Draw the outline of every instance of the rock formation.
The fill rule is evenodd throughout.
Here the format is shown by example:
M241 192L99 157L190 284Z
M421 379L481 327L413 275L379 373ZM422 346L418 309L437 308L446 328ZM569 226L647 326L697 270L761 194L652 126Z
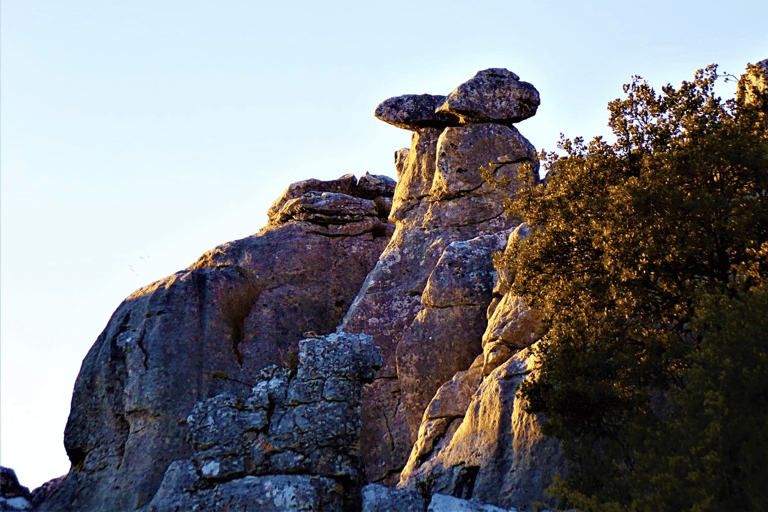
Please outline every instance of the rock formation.
M121 304L86 357L76 384L64 441L73 466L64 480L45 489L39 511L94 510L158 512L176 510L414 510L493 510L530 505L560 462L558 449L540 435L535 418L525 415L514 396L532 361L526 348L538 339L538 317L506 292L510 278L492 268L492 253L513 248L526 229L504 211L503 199L526 185L519 177L521 165L537 166L536 151L512 124L534 115L540 99L535 88L504 68L482 71L448 95L404 95L384 101L374 114L390 124L413 131L411 147L394 153L398 182L382 176L345 176L333 181L308 180L291 185L269 210L269 223L259 234L214 248L185 270L138 290Z
M300 342L297 369L286 369L272 366L262 370L260 379L246 400L231 393L223 393L197 404L188 418L191 458L173 462L168 469L158 492L142 512L167 512L179 510L225 510L229 507L245 512L263 512L275 510L320 510L325 512L360 509L358 495L362 477L359 434L361 423L360 397L362 384L371 380L381 364L381 354L367 335L330 334L324 337L305 339Z
M424 411L417 439L406 466L400 476L399 488L417 490L428 494L439 493L501 506L528 509L533 501L545 501L543 491L550 483L555 473L566 474L559 444L541 434L537 418L526 413L517 395L520 385L531 373L534 362L534 352L530 347L540 338L537 314L526 308L521 299L508 292L513 278L506 270L499 270L493 291L494 297L487 310L488 323L482 339L483 351L467 370L456 373L451 380L442 385ZM526 226L522 224L511 233L505 251L512 253L520 239L527 236Z
M214 248L185 270L136 291L120 305L86 357L75 385L70 414L65 433L65 444L73 469L42 505L39 510L133 510L152 500L170 463L190 456L190 447L185 441L187 416L197 402L227 391L237 396L247 397L260 370L273 363L282 365L294 358L298 340L308 331L323 334L333 332L393 232L386 219L395 184L390 178L365 175L359 181L349 174L330 183L313 180L293 185L271 208L269 224L256 235Z
M14 470L10 468L0 466L0 511L32 510L32 493L25 487L20 484Z
M410 149L401 149L394 155L398 176L390 217L397 225L393 236L341 324L342 331L371 334L383 351L384 365L373 384L363 392L363 444L372 448L364 454L368 481L395 483L416 437L424 408L440 385L457 372L466 369L481 351L481 338L486 326L485 310L491 300L492 282L491 252L503 248L504 231L520 223L505 214L502 199L524 185L517 177L521 164L536 165L536 150L511 124L534 114L540 98L534 87L507 70L493 69L482 71L447 96L407 95L385 100L374 112L379 119L414 132ZM508 180L509 187L503 191L489 185L480 172L485 169L498 181Z

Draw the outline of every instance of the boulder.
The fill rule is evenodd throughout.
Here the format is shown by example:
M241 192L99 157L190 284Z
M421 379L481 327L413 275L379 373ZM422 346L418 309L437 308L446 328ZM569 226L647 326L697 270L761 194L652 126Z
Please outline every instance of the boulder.
M27 487L21 485L14 470L11 468L0 466L0 497L8 499L22 497L27 499L31 497L31 493Z
M362 512L424 512L426 504L424 499L417 491L412 491L395 489L378 484L369 484L362 489Z
M540 103L540 97L538 92L532 84L520 81L518 76L514 73L502 68L493 68L480 71L470 80L462 84L449 94L443 104L435 112L456 116L461 124L490 122L501 124L509 124L521 121L534 115Z
M445 102L446 96L425 94L420 95L409 94L401 96L390 98L378 105L374 112L375 117L383 121L403 129L418 131L424 128L442 128L457 123L457 119L452 115L444 113L436 113L436 109Z
M19 482L14 470L7 467L0 466L0 511L31 511L33 507L31 500L32 495L27 487L22 486Z
M473 501L457 498L453 496L441 494L434 494L432 497L426 512L518 512L513 508L509 509L501 508L491 505Z
M304 333L332 333L386 244L392 229L384 213L374 219L380 227L367 229L370 216L346 216L344 223L323 225L310 219L274 219L258 234L214 248L187 269L134 292L118 308L86 357L77 378L64 442L73 467L63 482L40 504L39 511L67 510L74 502L82 510L133 510L151 500L171 462L190 457L190 446L185 442L186 418L195 403L228 391L238 397L247 397L260 370L272 364L287 366L296 357L297 345ZM368 202L372 199L353 196L360 190L353 175L330 182L304 182L288 188L275 211L279 211L293 199L325 193L338 194ZM367 181L359 193L370 196L372 188Z

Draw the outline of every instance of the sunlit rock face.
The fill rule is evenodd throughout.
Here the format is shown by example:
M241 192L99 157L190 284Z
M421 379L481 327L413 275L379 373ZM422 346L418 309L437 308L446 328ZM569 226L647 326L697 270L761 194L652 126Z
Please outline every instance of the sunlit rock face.
M517 394L521 383L531 374L534 362L532 346L540 339L539 315L526 307L521 298L510 293L510 284L514 278L507 269L501 268L496 275L493 298L487 310L488 323L482 338L482 351L467 369L456 373L439 388L425 409L408 463L401 474L399 487L468 498L505 507L528 508L533 501L546 502L543 492L556 472L564 474L565 467L558 443L542 435L538 420L525 412ZM522 223L510 233L504 250L510 254L529 231Z
M461 387L470 387L479 382L463 414L459 410L445 411L436 405L430 404L420 428L419 438L402 473L398 487L405 489L418 489L475 500L503 507L515 507L521 510L529 510L533 501L546 501L543 491L550 484L554 473L564 474L566 467L557 441L542 435L537 418L525 412L517 395L521 382L531 374L534 354L530 348L518 352L482 379L481 365L475 365L466 372L459 374L438 392L435 401Z
M259 370L271 364L283 365L295 355L298 340L309 331L320 335L333 332L387 243L394 227L387 219L395 182L387 177L349 175L329 182L311 180L292 185L270 210L270 223L258 234L214 248L187 269L136 291L120 305L84 360L76 382L64 442L73 467L63 482L48 496L38 510L133 510L149 501L155 493L167 468L174 460L188 457L191 449L185 441L186 419L196 402L227 392L246 397Z
M539 93L533 85L519 80L519 76L508 70L501 68L493 68L480 71L470 80L462 84L449 94L443 104L435 111L439 114L444 114L458 118L461 124L489 122L499 124L509 124L521 121L535 115L540 102Z
M502 248L509 229L520 223L506 215L502 200L525 185L518 177L522 164L536 165L535 149L511 123L532 116L538 103L538 93L507 70L496 69L483 71L448 95L441 104L439 95L406 95L386 100L375 111L378 119L414 132L410 149L399 150L394 154L398 177L390 217L397 224L394 235L339 327L342 331L370 334L382 349L385 362L375 381L364 391L362 443L369 449L364 455L367 480L395 484L417 434L423 410L438 387L458 371L465 370L482 350L481 341L486 325L486 309L492 298L491 252ZM475 250L483 256L451 260L456 244L477 238ZM488 184L480 174L482 168L497 179L505 178L509 185L502 191ZM457 275L450 293L439 263L442 259ZM427 291L432 282L446 299L446 303L432 303L440 296Z

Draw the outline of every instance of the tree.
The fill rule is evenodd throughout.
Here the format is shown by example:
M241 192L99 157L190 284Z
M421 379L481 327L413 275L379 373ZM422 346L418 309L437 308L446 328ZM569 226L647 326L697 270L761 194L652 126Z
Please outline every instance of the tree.
M546 336L541 344L538 378L522 388L530 412L544 415L544 432L561 440L572 471L560 487L561 495L594 503L638 504L639 496L662 494L646 452L662 431L667 434L686 408L671 396L684 397L700 384L695 375L696 354L710 354L709 363L718 365L719 352L707 352L717 338L702 328L701 320L725 303L710 300L714 296L737 302L765 284L768 246L768 143L763 114L754 102L723 101L713 93L718 69L713 64L676 89L667 84L659 95L638 76L623 88L627 97L609 103L610 127L617 139L612 145L599 137L586 144L582 138L560 140L564 157L551 153L540 156L548 172L546 183L523 190L508 206L535 230L513 255L498 258L497 264L508 266L515 278L511 289L541 313ZM750 67L747 76L766 80L760 68Z

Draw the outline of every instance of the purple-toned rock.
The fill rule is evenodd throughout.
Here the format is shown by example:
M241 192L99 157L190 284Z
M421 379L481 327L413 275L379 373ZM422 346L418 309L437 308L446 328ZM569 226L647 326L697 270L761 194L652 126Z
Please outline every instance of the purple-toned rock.
M444 199L467 194L484 186L490 189L479 169L485 169L491 172L496 180L507 178L512 179L517 176L519 167L522 163L533 164L536 160L536 152L534 147L516 128L495 124L486 123L459 127L450 127L443 131L437 143L436 170L430 194L437 198Z
M425 94L421 95L408 94L401 96L390 98L378 105L374 113L378 119L403 129L418 131L425 128L443 128L447 126L457 124L456 118L450 114L436 113L436 109L443 104L446 96Z
M456 116L461 124L489 122L503 124L509 124L521 121L534 115L540 103L540 97L538 92L532 84L521 81L516 74L501 68L491 68L477 73L473 78L458 87L448 95L444 103L437 108L436 113Z
M135 510L153 497L170 462L188 457L190 446L185 442L186 418L196 402L226 392L246 397L260 368L289 362L305 332L312 331L320 335L333 332L388 241L393 226L373 213L374 201L356 197L358 180L351 174L333 182L310 181L290 186L278 211L298 198L320 199L315 213L344 222L324 225L315 218L297 216L281 222L272 222L258 234L222 245L205 254L189 268L136 291L119 306L83 362L75 387L64 442L73 467L67 477L37 508L41 511L67 510L68 503L77 502L81 510ZM337 236L346 230L355 236ZM377 230L369 222L379 223Z

